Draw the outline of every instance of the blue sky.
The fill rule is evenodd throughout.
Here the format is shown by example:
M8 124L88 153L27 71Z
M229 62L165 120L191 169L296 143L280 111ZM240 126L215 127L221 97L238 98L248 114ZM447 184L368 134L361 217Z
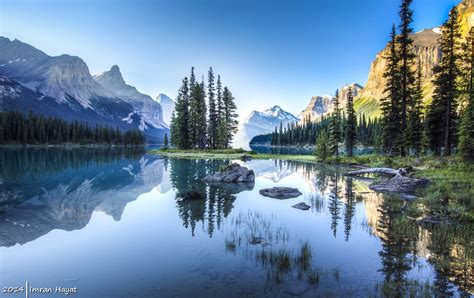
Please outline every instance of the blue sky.
M142 92L155 97L161 92L175 97L182 78L188 75L191 66L195 66L198 74L206 74L210 65L222 76L223 83L227 84L236 97L240 115L244 116L254 109L260 110L276 104L295 114L302 110L313 95L331 94L342 85L353 82L365 84L371 61L386 44L392 23L398 23L398 7L401 0L315 0L311 1L289 0L242 0L193 0L139 1L85 0L0 0L0 35L12 38L16 38L32 45L51 55L69 54L79 56L87 63L93 75L106 70L115 64L119 65L126 81ZM452 7L461 0L413 0L414 26L416 31L441 25Z

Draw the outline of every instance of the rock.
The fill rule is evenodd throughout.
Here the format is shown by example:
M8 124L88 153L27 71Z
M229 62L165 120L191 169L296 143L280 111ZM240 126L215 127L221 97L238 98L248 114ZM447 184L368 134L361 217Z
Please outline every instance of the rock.
M262 189L259 191L261 195L274 198L281 199L293 198L302 195L302 194L299 190L295 188L281 187L274 187L272 188Z
M249 155L244 154L244 155L241 156L240 159L241 160L245 162L247 161L251 161L252 159L253 158Z
M452 220L451 219L448 215L442 214L434 214L417 221L417 223L423 227L430 227L442 225L448 225L452 224Z
M253 182L238 182L234 183L216 182L209 182L208 185L212 187L216 187L217 188L226 190L229 194L237 194L244 191L249 191L253 190L255 183Z
M250 244L255 245L259 244L263 246L264 247L272 245L267 240L262 237L255 237L255 236L250 239Z
M393 178L379 182L369 185L369 188L375 191L384 192L393 192L398 193L409 194L413 193L419 187L425 186L429 184L429 179L424 179L411 178L399 175L393 176Z
M302 203L299 203L295 205L291 206L294 208L302 210L309 210L311 207L305 203L304 202L300 202Z
M207 183L211 183L224 182L229 183L242 182L240 183L255 182L255 175L253 171L239 165L240 164L233 163L224 168L221 172L214 174L206 176L202 181Z

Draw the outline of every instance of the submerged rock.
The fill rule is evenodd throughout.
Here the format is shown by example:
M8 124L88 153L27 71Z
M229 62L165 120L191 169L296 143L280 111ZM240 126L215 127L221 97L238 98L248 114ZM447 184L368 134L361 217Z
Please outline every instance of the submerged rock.
M233 163L224 168L221 172L214 174L206 176L202 181L207 183L228 182L239 182L243 183L250 182L255 182L255 175L253 171L239 165L240 164Z
M311 207L304 202L303 202L296 204L291 207L302 210L309 210Z
M409 194L414 193L417 188L425 186L429 184L429 179L420 179L407 177L405 176L397 175L392 178L385 180L369 185L369 188L375 191L384 192L391 192Z
M274 198L281 199L293 198L302 195L302 194L299 190L295 188L281 187L274 187L272 188L262 189L259 191L261 195Z

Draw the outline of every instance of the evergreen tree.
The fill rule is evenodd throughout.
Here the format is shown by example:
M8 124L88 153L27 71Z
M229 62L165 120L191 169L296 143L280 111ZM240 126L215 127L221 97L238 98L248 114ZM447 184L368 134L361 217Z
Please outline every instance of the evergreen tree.
M440 40L440 46L442 54L440 62L434 69L435 78L433 82L435 86L433 100L428 109L426 121L426 134L428 141L428 146L434 151L435 155L440 155L443 147L445 155L450 155L452 147L455 145L456 121L456 111L458 104L458 98L459 94L458 89L459 69L458 65L459 59L460 36L460 31L457 8L455 6L450 12L448 20L444 23Z
M217 147L219 148L223 148L225 147L226 133L225 110L225 106L223 101L222 92L222 85L220 75L218 75L217 82Z
M208 146L211 148L217 148L218 144L218 132L219 112L216 106L215 93L214 78L214 74L211 66L208 73L208 96L209 108L208 131Z
M415 79L415 74L413 68L413 62L416 56L413 50L413 40L410 34L413 34L413 30L411 27L413 11L410 8L412 0L402 0L399 13L400 19L400 23L399 27L400 33L397 39L399 46L400 69L399 67L400 77L400 128L402 133L399 141L400 153L403 157L406 153L407 141L406 135L408 114L408 108L413 96L413 86Z
M422 102L423 96L422 85L422 81L421 64L419 61L418 65L416 81L413 93L412 101L409 106L408 125L407 130L407 145L414 150L416 157L419 154L421 146L421 142L423 131L422 118Z
M319 161L324 162L325 162L327 158L331 155L331 153L329 149L329 135L326 129L324 127L320 132L317 137L316 144L315 153Z
M233 137L237 131L238 125L238 115L236 112L237 108L234 101L234 98L230 90L226 87L224 87L223 94L223 99L225 114L224 123L225 121L225 129L224 148L229 148L232 141Z
M341 140L341 120L339 102L339 90L336 90L336 93L333 104L334 111L333 111L331 119L330 132L330 150L332 154L336 156L336 158L339 158L339 144Z
M207 125L206 116L206 107L205 98L204 83L194 83L191 90L190 97L189 139L191 144L191 148L196 149L202 149L206 147L206 129Z
M357 119L356 114L353 105L353 92L350 86L348 91L347 106L347 113L346 128L345 139L346 151L348 156L353 156L353 149L356 143L357 132L356 134Z
M400 115L399 111L400 93L400 75L398 66L400 60L398 54L395 25L393 25L391 33L391 39L389 43L389 52L386 58L387 62L385 71L383 75L386 81L386 85L384 91L386 95L381 101L382 121L382 130L383 146L390 155L394 155L396 148L397 140L400 139Z
M176 101L175 110L170 124L172 144L178 148L182 149L186 149L190 148L191 144L189 137L189 125L190 121L189 102L189 91L188 78L183 78L182 85L178 91L178 95Z
M473 85L474 81L474 61L471 56L474 56L474 41L470 37L467 42L468 46L469 45L465 51L463 56L470 55L471 59L467 59L471 65L470 73L467 88L469 96L468 101L463 114L460 127L459 136L459 152L461 156L465 161L470 162L474 162L474 89Z
M164 147L167 148L168 148L169 144L168 139L168 135L169 134L165 133L164 138Z

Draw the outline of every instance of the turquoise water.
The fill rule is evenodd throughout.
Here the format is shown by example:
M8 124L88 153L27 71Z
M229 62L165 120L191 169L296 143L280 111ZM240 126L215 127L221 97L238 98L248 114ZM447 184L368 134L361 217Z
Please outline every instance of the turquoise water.
M450 293L457 296L472 288L472 276L458 268L473 260L453 260L447 268L436 265L441 256L456 249L459 256L468 249L457 242L450 245L437 234L423 229L401 217L408 205L399 199L371 193L363 182L346 178L342 175L345 169L277 160L259 160L242 163L256 172L255 186L209 187L199 181L207 174L218 170L225 161L168 159L135 151L114 149L38 149L0 149L1 168L0 235L0 280L3 287L23 286L27 282L33 287L77 287L79 292L72 297L229 297L240 296L279 297L350 296L357 297L406 295L410 293ZM275 186L297 187L304 195L294 199L278 200L260 196L259 189ZM176 195L190 189L201 191L207 197L203 200L181 201ZM303 201L313 207L308 211L298 210L290 206ZM23 292L7 297L26 297ZM264 241L255 244L255 237L262 237ZM30 297L42 297L34 293Z

